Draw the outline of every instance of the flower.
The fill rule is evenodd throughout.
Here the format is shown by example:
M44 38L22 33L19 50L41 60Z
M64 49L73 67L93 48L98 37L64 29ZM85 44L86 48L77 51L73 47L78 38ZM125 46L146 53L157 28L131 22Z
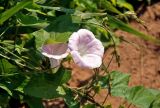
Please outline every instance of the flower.
M49 58L51 66L51 68L54 68L60 65L61 60L66 57L67 57L68 53L68 49L67 44L63 43L57 43L55 44L46 44L42 46L42 54L47 57Z
M70 36L69 40L68 45L64 43L46 44L42 46L42 54L47 57L49 58L51 65L52 68L59 66L62 59L66 57L70 53L75 63L79 66L83 68L87 68L92 69L100 67L100 66L102 63L102 59L104 52L104 48L102 44L99 40L95 38L94 34L90 31L85 29L81 29L76 32L75 32Z
M83 68L88 68L92 69L100 67L100 66L102 63L102 59L104 52L104 48L102 44L99 40L95 38L94 34L90 31L86 29L82 29L78 30L79 31L73 33L69 39L68 47L75 63L79 66Z

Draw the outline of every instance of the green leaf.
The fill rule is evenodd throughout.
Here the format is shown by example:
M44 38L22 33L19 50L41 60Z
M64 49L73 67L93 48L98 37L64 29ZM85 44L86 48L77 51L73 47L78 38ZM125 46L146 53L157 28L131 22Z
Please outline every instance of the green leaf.
M99 80L98 84L103 88L108 88L109 86L109 75L105 75L107 76L103 76L99 78Z
M35 36L36 48L40 48L44 43L47 39L51 38L50 34L43 29L42 29L40 30L39 30L35 32L34 31L31 35Z
M68 15L64 15L59 17L58 17L48 26L44 29L42 29L31 34L31 35L35 36L36 47L39 48L45 43L45 41L50 39L55 41L56 42L67 42L68 40L68 39L72 33L78 30L79 26L79 24L73 22L79 22L80 19L77 17L72 17Z
M68 88L65 88L66 95L64 96L64 100L68 107L69 108L80 108L80 104L79 100L75 99L74 97L75 97L73 92L71 92L73 91Z
M0 84L0 88L1 88L6 91L7 91L7 92L11 97L13 95L11 91L12 90L8 90L10 89L5 86L6 85Z
M58 80L61 82L58 84L62 84L65 83L69 81L71 77L71 71L63 68L62 66L57 72L56 76L57 74L62 77L57 79L57 80L60 79L62 80Z
M84 108L96 108L96 105L94 104L88 104L83 107Z
M155 96L159 94L160 94L160 90L156 89L154 89L148 88L147 90L149 91Z
M92 11L96 11L97 10L97 6L95 2L91 0L86 0L88 1L84 0L78 0L77 3L76 9L79 10L84 11L85 10Z
M3 35L5 37L14 36L12 35L16 33L15 32L17 29L18 27L17 35L21 35L24 34L22 35L32 33L38 30L39 30L41 29L33 26L14 26L12 27L7 27L9 28L5 31L5 28L2 28L0 31L1 34L4 30L5 32Z
M13 89L15 89L21 85L26 78L24 75L20 74L13 74L12 76L8 76L7 78L7 76L1 79L3 80L0 80L1 82L2 83L8 87L8 88L12 90Z
M4 12L0 15L0 25L4 23L3 22L10 18L12 16L21 9L22 9L26 6L32 4L32 0L24 0L22 1L15 6Z
M112 4L115 6L116 6L116 2L118 1L115 0L111 0Z
M0 106L3 108L7 108L7 107L9 100L9 95L1 91L0 94Z
M152 89L147 89L141 86L129 87L128 86L129 78L130 76L128 74L122 73L115 71L112 72L108 74L110 75L105 76L100 79L102 87L106 87L108 88L110 84L111 95L115 96L119 96L126 99L126 100L135 105L141 108L149 108L149 106L153 104L153 101L158 93L160 93L160 91L159 91ZM158 106L159 105L158 101L156 104L156 106L158 102Z
M121 14L121 12L114 7L109 1L105 0L101 0L101 4L105 9L109 11L117 14Z
M57 73L53 74L49 74L45 73L34 75L29 82L25 87L24 89L24 93L30 96L33 96L39 98L48 98L46 99L56 98L61 96L65 94L62 89L64 89L59 87L60 86L64 83L66 83L70 78L71 74L72 73L67 70L63 70L65 69L60 68Z
M42 99L33 97L25 96L24 97L24 101L28 104L30 108L44 108L43 104L42 103Z
M15 66L10 63L5 59L0 59L0 72L4 77L6 73L7 76L7 74L15 72L17 70L16 66Z
M42 8L47 9L58 11L63 12L70 14L72 14L77 10L73 9L69 9L62 7L55 7L45 6L41 6Z
M13 90L11 89L15 89L19 86L20 86L23 81L24 81L26 77L24 75L20 74L21 72L21 70L20 70L15 66L10 63L8 63L10 62L4 59L1 59L0 62L0 71L2 72L0 76L0 80L1 84L5 85L8 89Z
M129 74L122 73L120 72L114 71L110 73L111 85L111 94L114 96L119 96L123 97L127 94L125 93L128 89L128 84L130 76Z
M77 31L79 27L79 24L75 22L80 22L81 19L80 18L76 16L67 15L63 15L58 17L57 17L51 24L44 29L51 35L52 39L53 39L59 42L67 42L68 40L68 39L72 33L73 32Z
M25 56L27 58L26 61L28 64L27 65L34 68L38 68L39 66L39 69L42 63L42 57L43 59L41 52L38 51L34 49L31 49L26 52L22 54L25 54L22 56Z
M107 105L105 106L103 107L105 108L112 108L112 105Z
M45 99L55 98L59 96L59 95L56 90L58 87L53 81L50 81L46 79L44 75L37 75L33 76L29 82L24 88L24 93L27 95L39 98L47 98Z
M34 16L27 15L21 14L20 13L16 15L18 20L21 25L26 26L33 26L41 28L43 27L43 28L47 26L47 22L43 20L41 20Z
M155 96L148 90L141 86L135 86L137 87L130 88L130 89L127 94L129 94L126 98L128 101L141 108L149 108L149 107L151 103L154 99Z
M119 108L126 108L124 106L120 105Z
M43 29L39 30L31 34L31 35L35 36L35 38L36 48L40 50L40 48L43 46L41 45L52 43L60 43L56 38L56 36L51 33L48 32Z
M58 92L58 94L62 95L66 95L65 91L62 86L58 86L58 88L56 89Z
M133 11L134 10L132 5L129 3L125 1L127 0L117 0L117 4L119 7L123 7L131 11Z
M112 87L114 87L118 85L128 85L129 80L130 76L129 74L123 73L116 71L112 71L110 74L111 79L111 83Z
M160 94L156 95L156 96L154 100L151 104L149 108L160 108Z
M160 40L157 39L152 36L145 34L131 27L118 19L112 16L108 15L107 14L108 18L108 22L110 26L110 27L120 29L127 32L131 33L145 40L153 42L157 44L160 44Z
M102 88L108 88L110 90L111 94L111 95L116 96L125 97L126 93L126 92L128 89L128 84L130 76L131 75L123 73L116 71L112 71L112 72L105 76L100 78L99 84L100 84Z

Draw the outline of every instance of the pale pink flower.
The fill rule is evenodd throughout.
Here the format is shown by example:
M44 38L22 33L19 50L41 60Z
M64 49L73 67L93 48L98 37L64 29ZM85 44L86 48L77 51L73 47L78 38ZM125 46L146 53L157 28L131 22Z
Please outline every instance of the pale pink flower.
M95 38L94 34L90 31L85 29L80 29L78 32L74 32L69 39L68 47L70 51L70 55L71 54L74 61L77 65L83 68L89 68L91 69L100 67L100 66L102 63L102 59L104 52L104 48L102 44L99 40Z
M55 44L47 44L42 46L42 54L47 57L49 58L51 66L51 68L54 68L60 65L62 59L66 57L67 57L68 53L68 49L67 44L63 43L57 43Z

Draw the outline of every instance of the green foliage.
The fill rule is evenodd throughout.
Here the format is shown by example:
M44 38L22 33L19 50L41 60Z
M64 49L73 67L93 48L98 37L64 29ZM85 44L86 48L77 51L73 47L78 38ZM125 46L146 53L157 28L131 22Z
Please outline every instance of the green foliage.
M156 97L150 105L149 108L159 108L160 106L160 94L156 95Z
M122 97L123 98L127 100L131 103L141 108L154 108L152 104L155 103L152 101L156 100L155 105L155 106L160 104L157 104L159 100L158 99L160 98L157 98L157 94L160 93L160 91L152 90L148 90L150 89L145 88L142 86L129 87L128 85L129 79L130 76L127 74L121 73L116 71L112 71L114 72L109 73L109 75L102 77L100 81L101 82L103 87L108 89L110 91L111 95L116 96ZM105 87L103 83L107 84L105 85Z
M132 5L130 4L125 0L117 0L117 4L119 7L123 7L131 11L133 11L134 10Z
M65 97L64 95L64 100L68 107L71 108L79 108L80 106L80 102L76 99L74 98L74 94L72 90L67 88L66 87L65 91L67 95Z
M61 95L65 95L63 88L61 86L62 84L67 82L70 78L71 77L71 73L67 70L65 70L61 68L54 74L49 74L45 73L37 74L33 76L32 77L28 83L25 87L24 89L24 93L27 95L39 98L47 98L45 99L60 97Z
M41 20L34 16L26 15L22 14L18 13L20 14L17 14L16 18L17 18L20 24L20 25L25 26L32 26L39 27L43 27L47 25L47 22L43 20Z
M114 96L122 96L126 95L126 90L128 86L127 86L129 81L129 77L131 77L127 74L123 74L115 71L110 74L111 84L111 94Z
M21 2L15 6L8 10L4 12L0 15L0 24L4 24L2 23L8 19L17 12L21 9L22 9L26 6L32 4L32 0L25 0Z
M93 104L88 104L83 107L84 108L95 108L97 107Z
M37 98L33 97L25 96L24 99L25 102L27 102L30 108L36 108L36 107L40 108L44 108L43 104L42 103L42 99L41 98Z
M160 40L158 40L155 38L149 35L147 35L135 29L134 29L128 25L117 19L111 16L108 16L108 21L111 27L113 28L117 28L130 33L134 34L134 35L139 37L145 40L149 40L157 44L159 44L160 42Z

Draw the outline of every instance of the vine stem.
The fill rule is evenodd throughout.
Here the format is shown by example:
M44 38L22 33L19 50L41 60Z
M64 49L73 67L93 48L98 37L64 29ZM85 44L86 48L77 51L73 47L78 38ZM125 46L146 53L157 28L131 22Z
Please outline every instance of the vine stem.
M130 103L127 108L130 108L132 104L133 103Z
M108 69L114 57L114 54L112 54L112 56L107 66L107 67L103 64L102 64L104 68L105 71L101 74L104 75L107 71L108 73ZM105 55L105 57L106 57L106 56Z
M103 105L104 105L109 95L109 92L108 92L102 104Z
M82 98L84 98L88 101L95 104L97 106L101 108L104 108L103 105L102 105L94 100L94 99L89 93L85 93L78 90L72 88L67 85L64 85L64 87L66 87L70 89L70 90L76 94L77 94L76 97L78 95Z

